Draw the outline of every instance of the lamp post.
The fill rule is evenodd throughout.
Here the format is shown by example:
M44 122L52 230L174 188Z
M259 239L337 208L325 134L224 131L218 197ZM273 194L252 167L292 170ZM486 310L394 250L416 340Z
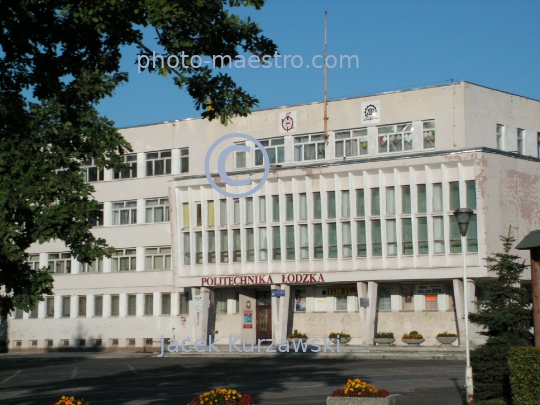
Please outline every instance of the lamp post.
M464 304L465 332L466 354L466 375L465 377L466 385L467 405L473 405L473 381L472 368L470 362L469 335L468 308L467 274L466 261L466 255L465 251L466 247L466 235L470 219L473 214L473 210L466 208L459 208L453 213L458 223L461 235L461 244L463 268L463 286Z

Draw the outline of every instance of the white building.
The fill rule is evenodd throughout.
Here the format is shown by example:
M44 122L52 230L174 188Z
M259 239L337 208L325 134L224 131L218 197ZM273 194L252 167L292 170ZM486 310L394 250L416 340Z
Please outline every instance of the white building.
M117 249L114 257L84 266L76 262L61 242L32 246L30 259L37 266L50 266L55 273L54 296L46 298L30 315L17 311L8 319L7 343L10 348L39 348L68 346L141 347L147 339L157 340L162 335L180 340L212 337L227 340L230 335L249 339L283 338L294 329L320 339L334 331L352 334L352 344L370 345L375 332L394 332L396 337L415 329L425 336L427 345L436 344L435 335L447 331L463 335L463 292L460 236L452 212L460 206L475 210L467 236L467 272L470 280L489 277L483 258L502 249L498 235L507 234L510 224L516 241L540 226L540 102L461 81L449 85L332 101L328 104L329 136L326 144L323 133L323 103L313 103L258 111L225 127L217 122L192 119L121 129L135 151L125 159L133 165L129 173L98 172L90 161L85 172L96 188L95 197L103 206L103 217L92 231ZM269 178L256 193L246 198L226 198L210 185L204 170L205 157L212 143L228 133L244 133L263 143L271 162ZM260 150L248 140L249 152L231 153L226 162L228 176L236 180L250 178L249 186L229 187L217 174L217 155L240 138L221 143L213 153L210 168L215 183L231 192L247 192L259 183L264 171ZM475 297L483 297L470 281L469 310L476 311ZM195 314L192 297L201 295L203 312ZM271 298L271 289L283 290L285 296ZM528 261L527 254L514 251ZM481 341L473 334L473 344Z

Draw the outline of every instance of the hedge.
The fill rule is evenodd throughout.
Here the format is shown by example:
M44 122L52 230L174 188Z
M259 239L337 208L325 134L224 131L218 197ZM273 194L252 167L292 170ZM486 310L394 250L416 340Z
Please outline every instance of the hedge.
M511 349L508 362L510 371L510 379L513 401L513 405L538 405L540 397L540 348L534 347L515 347Z

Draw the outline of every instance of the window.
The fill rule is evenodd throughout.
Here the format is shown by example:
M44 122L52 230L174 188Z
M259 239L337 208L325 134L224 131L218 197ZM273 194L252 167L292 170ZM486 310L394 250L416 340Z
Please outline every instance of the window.
M302 161L318 159L325 159L325 140L323 134L318 134L316 135L298 136L294 138L294 161Z
M253 223L253 198L251 197L249 197L245 199L246 205L246 223Z
M233 232L233 262L241 262L242 258L241 251L241 236L240 229L234 229Z
M153 314L153 294L145 294L144 297L144 315L148 316L152 316Z
M330 219L335 219L336 217L336 193L333 191L329 192L327 192L327 218Z
M227 314L227 300L226 296L225 291L216 291L216 313L219 314Z
M413 255L413 241L412 222L412 218L403 218L402 221L402 255Z
M352 257L352 250L351 227L351 223L349 222L344 222L340 225L342 225L342 242L343 248L342 253L342 257L346 258L351 257Z
M180 151L180 173L185 173L189 172L189 148L181 148Z
M438 308L438 302L437 298L438 298L437 294L426 294L425 297L425 310L437 310Z
M444 237L444 220L442 216L440 217L433 217L434 249L434 254L440 254L445 252Z
M286 235L286 259L289 260L295 260L295 245L294 230L294 226L290 225L285 227Z
M64 317L70 317L70 311L71 301L71 297L67 296L63 296L65 297L62 297L62 311L61 316Z
M189 205L188 203L184 203L182 204L183 222L183 227L185 228L189 228L190 226L190 214Z
M86 317L87 301L87 300L86 296L79 296L78 299L78 314L76 314L80 317Z
M395 188L393 187L387 187L386 190L386 215L394 215L396 214L395 203Z
M477 229L477 215L472 215L470 219L469 226L467 232L467 252L478 252Z
M389 285L379 285L379 295L378 306L379 311L391 311L391 289Z
M189 294L185 292L183 293L179 293L179 314L182 315L188 315L189 313Z
M110 298L111 298L110 305L111 305L110 310L110 316L114 317L119 316L119 296L117 295L111 295Z
M286 221L293 221L294 219L294 204L293 195L286 195Z
M524 152L524 139L525 131L522 129L517 128L517 153L519 154L523 154Z
M473 180L471 181L467 181L465 182L466 188L466 207L474 210L477 208L476 199L476 194L475 181Z
M198 227L202 226L202 205L200 202L196 202L198 203L195 203L196 224L197 228Z
M397 256L397 239L396 220L395 219L391 220L386 220L386 228L387 248L387 256Z
M202 232L195 232L195 263L198 264L202 264L203 262L203 253Z
M363 155L368 155L368 139L367 128L362 129L360 129L349 131L344 131L336 132L335 137L335 154L336 158Z
M379 220L373 220L372 222L371 220L372 236L372 256L382 256L382 244L381 225L381 221Z
M466 237L467 241L467 252L471 253L474 252L478 252L477 231L477 216L472 214L469 224ZM458 225L456 220L453 215L450 219L450 233L451 253L461 253L461 233Z
M28 263L33 270L38 270L40 267L40 255L38 254L32 254L34 255L29 255Z
M300 237L300 258L303 259L309 259L309 244L308 229L308 225L299 225Z
M278 139L264 140L259 141L265 149L268 155L269 164L278 164L284 162L284 138L276 138ZM259 166L264 164L263 154L260 149L256 146L255 153L255 166Z
M341 192L341 217L344 218L349 218L350 216L350 192L347 190Z
M137 201L126 201L124 202L112 202L112 225L118 225L137 224Z
M304 289L299 289L295 290L295 312L306 312L306 290Z
M281 244L280 231L280 227L278 226L276 227L272 227L273 245L273 257L272 255L273 260L281 260Z
M102 259L97 259L95 260L91 263L81 263L81 265L79 268L79 272L82 273L101 273L103 270L103 259L101 258Z
M131 294L127 295L127 315L130 316L136 316L136 312L137 296L134 294Z
M417 213L426 213L427 211L427 204L426 185L424 184L421 184L417 185Z
M356 190L356 216L360 217L364 217L365 215L365 209L364 190L362 189L358 189L360 190Z
M228 236L228 232L227 230L224 230L220 231L220 262L223 263L228 263L229 261L229 257Z
M208 249L208 263L216 263L216 248L215 231L208 231L207 233Z
M266 222L266 198L264 197L259 197L258 202L259 200L259 222L262 223Z
M442 184L440 183L436 183L438 184L433 184L433 212L442 212L443 210L443 201L442 188Z
M184 262L183 260L184 265L189 265L191 264L190 245L190 234L189 232L185 232L184 234L183 232L183 246Z
M435 148L435 121L433 120L431 121L427 121L423 122L423 145L424 149Z
M136 249L120 249L116 250L111 259L112 263L112 271L127 271L136 270Z
M29 317L31 319L37 319L39 314L39 307L38 303L36 303L33 309L30 310Z
M240 215L240 203L239 199L235 199L234 201L233 199L233 224L240 224L241 220Z
M497 124L496 129L496 137L497 149L502 150L504 150L504 126L499 124Z
M371 205L371 214L372 216L376 215L380 215L380 201L379 188L374 188L372 189L371 190L371 200L372 198Z
M299 194L299 220L307 220L307 196L304 192L303 194Z
M402 310L405 310L410 311L414 310L414 302L413 285L405 284L401 286L402 306Z
M227 201L228 200L220 200L220 225L222 226L226 226L228 223Z
M172 269L171 256L171 247L157 247L153 248L145 248L145 270L155 270Z
M335 299L336 306L335 310L338 311L347 311L348 308L347 303L347 296L336 296Z
M460 208L459 187L459 183L457 182L451 182L449 183L450 195L450 209L453 210Z
M411 212L411 205L412 207L411 198L411 187L408 185L401 187L402 197L402 213L405 214L410 214Z
M14 314L13 315L14 319L22 319L23 317L23 310L19 308L15 308Z
M215 224L215 206L214 201L207 201L207 213L208 217L207 218L207 222L209 227L213 227Z
M46 317L49 318L53 318L54 316L54 297L47 297L46 300Z
M391 125L378 128L378 153L397 152L405 150L412 150L412 123L407 123L408 124Z
M417 219L418 223L418 254L428 254L429 252L428 241L428 235L427 218L423 217L424 218L419 218Z
M313 203L314 213L313 218L316 219L321 219L322 217L322 210L321 197L320 193L316 192L318 193L313 193Z
M356 222L357 232L357 256L362 257L366 257L367 255L366 229L365 221L358 221Z
M314 244L314 258L317 259L322 259L323 257L323 243L322 224L314 224L313 226Z
M113 179L136 178L137 176L137 155L135 154L130 155L124 155L122 158L123 162L127 164L129 168L123 171L118 171L120 172L114 171L113 174Z
M337 236L337 228L336 223L329 223L328 226L328 257L331 258L336 258L338 257Z
M170 315L171 313L171 295L168 293L164 294L161 294L161 315Z
M454 215L450 216L450 252L453 253L460 253L461 251L461 233L456 219Z
M171 150L158 152L146 153L146 176L151 176L167 174L171 174Z
M145 222L150 223L169 222L169 198L161 198L159 199L145 200L146 211Z
M254 232L253 228L246 228L246 261L249 262L253 262L255 261L255 257L254 236Z
M268 259L268 247L267 232L267 228L258 228L259 236L259 261L267 261Z
M71 253L56 253L54 254L48 254L48 265L49 271L59 274L71 273Z
M81 172L84 178L84 182L89 182L104 181L104 173L103 169L97 169L96 159L89 159L81 162Z
M103 296L94 296L94 316L99 317L101 317L103 314Z
M273 222L278 222L280 221L279 202L279 196L272 196L272 218Z
M91 217L89 220L89 224L92 228L93 227L103 226L103 213L104 205L101 203L100 205L99 202L97 206L99 211L97 212L95 216Z

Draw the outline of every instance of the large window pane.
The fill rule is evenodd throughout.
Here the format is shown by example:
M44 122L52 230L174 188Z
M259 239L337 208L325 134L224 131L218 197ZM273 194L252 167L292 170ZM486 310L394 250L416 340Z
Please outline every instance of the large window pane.
M358 189L360 190L356 190L356 215L360 217L364 217L365 215L365 209L364 190L362 189Z
M314 219L321 219L322 217L321 198L321 197L320 193L313 193L314 214Z
M476 200L476 194L475 181L473 180L471 181L467 181L466 184L466 194L467 208L473 209L474 211L477 207Z
M240 229L234 229L233 232L233 262L240 262L241 260L241 245L242 247L241 238L241 234Z
M289 221L293 221L294 219L294 210L293 195L286 195L286 220Z
M313 226L314 244L314 258L323 258L323 243L322 224L314 224Z
M303 194L299 194L299 220L307 220L307 196L304 192Z
M424 218L418 218L418 254L428 254L429 252L428 241L428 235L427 218L423 217Z
M228 225L227 200L220 200L220 225L223 226Z
M247 228L246 231L246 260L247 262L251 262L255 261L255 255L254 234L254 230L251 228Z
M412 221L409 217L402 220L402 233L403 245L402 254L407 255L413 255L413 242Z
M396 220L387 220L386 223L387 250L387 256L397 256L397 237L396 224Z
M433 217L434 235L434 253L445 253L444 238L444 222L443 217Z
M402 213L405 214L410 214L411 212L411 190L409 185L405 186L402 186L401 190L402 192Z
M327 193L327 218L332 219L336 218L336 195L334 191Z
M267 261L268 259L268 247L267 232L267 228L259 228L259 261Z
M280 232L280 228L279 226L277 227L273 227L272 230L273 252L273 260L281 260L281 241Z
M229 262L229 258L228 237L228 232L227 230L224 230L220 231L220 262L223 263L227 263Z
M216 247L215 232L213 231L209 231L207 236L208 244L208 263L215 263L216 261Z
M460 208L459 187L459 183L457 182L451 182L450 184L449 182L450 194L450 209L453 210Z
M477 215L472 215L470 219L469 226L467 232L467 252L478 252L477 229Z
M426 189L426 185L417 185L417 212L420 213L426 213L427 211L427 200Z
M196 249L195 254L196 252L195 258L196 264L202 264L203 262L203 253L202 248L203 250L202 236L202 232L195 232L195 245Z
M246 223L253 223L253 199L252 197L248 197L247 199L246 197Z
M338 256L337 239L337 230L336 223L332 223L328 224L328 230L329 252L329 258L337 258Z
M352 257L352 249L351 228L351 223L349 222L343 222L342 225L342 241L343 249L342 254L343 258Z
M379 307L379 311L391 311L391 290L389 285L379 285L379 301L378 305Z
M382 256L382 242L381 225L381 221L379 220L373 220L372 222L371 220L372 234L372 256Z
M215 225L215 214L214 201L208 201L207 205L208 215L208 226L210 227Z
M366 236L366 228L365 221L358 221L357 223L356 221L357 231L357 256L362 257L366 257L367 255Z
M294 230L294 226L290 225L291 226L286 226L286 259L289 260L294 260L295 258L295 243Z
M349 191L342 191L341 196L342 199L341 204L342 208L341 212L341 216L344 218L349 218L350 216L350 195Z
M303 259L309 259L309 245L308 230L308 226L306 225L301 225L299 226L300 234L300 258Z
M386 190L386 215L395 215L395 188L393 187L387 187Z
M279 222L280 220L280 213L279 208L280 210L279 203L279 196L272 196L272 218L273 222Z
M371 215L380 215L380 201L379 188L375 188L371 189Z
M259 222L266 222L266 198L264 197L259 197L258 202L259 200Z
M442 185L443 184L439 183L437 184L433 184L433 211L436 212L442 212L443 210L443 200L442 189Z
M454 215L450 216L450 252L453 253L461 253L461 233L456 219Z

